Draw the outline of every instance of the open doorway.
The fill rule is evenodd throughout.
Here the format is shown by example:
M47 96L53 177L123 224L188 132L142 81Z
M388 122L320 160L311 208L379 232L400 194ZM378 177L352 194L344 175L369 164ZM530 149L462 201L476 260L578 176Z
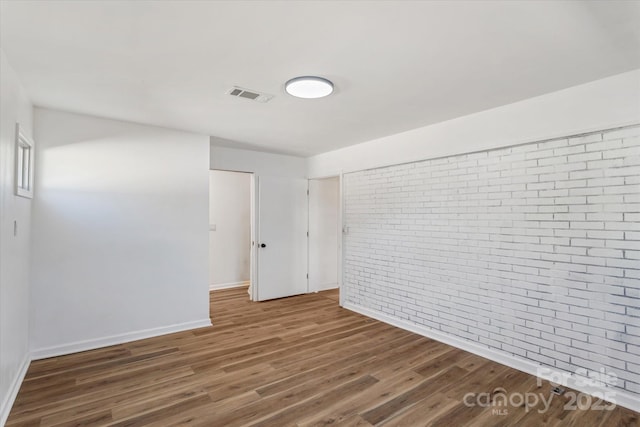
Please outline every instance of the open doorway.
M247 287L247 297L254 301L262 301L308 293L308 243L307 239L308 223L308 204L307 195L308 183L307 179L267 176L259 176L252 173L212 170L210 176L210 291L242 287Z
M252 173L247 173L216 170L210 170L209 249L210 290L215 290L235 288L247 288L247 300L249 296L248 289L250 285L252 264L251 250L252 246L252 205L251 198Z
M309 180L309 292L320 292L324 295L339 302L339 262L341 241L340 206L340 181L338 176L326 178Z

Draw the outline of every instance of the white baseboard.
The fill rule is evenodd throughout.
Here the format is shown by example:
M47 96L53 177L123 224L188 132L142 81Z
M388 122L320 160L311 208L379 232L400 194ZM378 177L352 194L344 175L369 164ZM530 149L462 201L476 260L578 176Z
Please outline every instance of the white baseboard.
M366 316L400 328L444 343L518 370L534 376L538 376L538 368L551 369L533 361L513 356L504 352L496 350L434 330L422 325L418 325L404 320L395 318L386 314L354 304L347 302L342 307ZM615 392L615 403L619 405L640 413L640 397L617 389L601 387L585 387L573 373L553 368L553 371L565 376L567 380L566 386L587 394L602 393L600 394Z
M27 352L8 390L7 394L2 402L2 406L0 406L0 426L4 426L7 420L20 388L28 369L31 359L29 354Z
M318 292L328 290L337 289L339 286L337 282L332 282L334 283L330 283L320 284L310 285L310 291L313 292Z
M243 281L239 282L233 282L218 284L210 284L209 289L210 291L226 289L249 286L250 282L248 281Z
M43 348L32 351L31 356L31 360L36 360L90 350L147 338L199 328L212 326L211 320L208 318L198 321L188 322L162 327L154 328L89 340L75 342L58 346Z

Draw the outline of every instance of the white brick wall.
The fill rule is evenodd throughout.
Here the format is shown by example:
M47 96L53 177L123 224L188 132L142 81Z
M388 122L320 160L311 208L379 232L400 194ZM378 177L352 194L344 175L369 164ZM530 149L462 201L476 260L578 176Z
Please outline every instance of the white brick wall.
M609 368L619 376L617 387L640 397L640 155L640 125L585 135L351 173L344 175L344 221L349 231L344 237L344 289L347 303L367 308L491 348L563 370Z

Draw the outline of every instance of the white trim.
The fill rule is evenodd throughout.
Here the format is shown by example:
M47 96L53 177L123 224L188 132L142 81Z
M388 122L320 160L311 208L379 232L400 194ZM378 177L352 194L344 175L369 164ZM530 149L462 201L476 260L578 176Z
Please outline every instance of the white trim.
M337 282L334 282L330 283L318 284L310 287L310 292L316 292L330 290L339 288L339 284Z
M259 219L260 207L260 199L259 195L260 187L260 177L258 174L254 173L252 192L252 216L253 238L252 249L251 270L252 274L250 288L249 290L252 301L259 301L259 288L260 284L259 271L259 266L260 252L259 248L260 240L260 223Z
M199 328L208 327L212 326L211 320L208 318L202 320L182 323L121 334L109 336L101 338L75 342L67 344L39 349L32 351L31 356L31 360L37 360L100 348L153 337Z
M242 281L238 282L232 282L217 284L210 284L209 287L209 291L219 290L226 289L242 287L248 287L250 283L250 281Z
M550 369L533 361L519 358L498 350L488 348L478 344L452 336L430 328L393 317L377 311L348 302L344 302L343 307L352 311L397 327L444 343L518 370L537 377L539 368ZM605 388L588 388L576 382L578 378L572 373L555 368L553 370L568 377L567 387L592 395L597 392L602 393L615 391L615 403L626 408L640 412L640 397L617 389Z
M306 190L307 198L306 209L307 213L306 228L306 235L307 239L306 250L306 284L306 293L311 293L310 272L310 242L311 244L310 235L310 180L308 179L306 180L307 186L307 192Z
M7 420L20 388L29 367L31 359L29 354L27 352L8 390L7 394L0 407L0 426L4 426Z
M345 228L344 217L345 219L344 210L344 174L342 169L339 174L339 192L338 233L338 276L339 298L339 305L343 307L346 302L346 295L344 285L344 254Z
M322 175L306 178L309 180L321 180L335 178L339 178L341 174L337 173L331 173L326 175Z
M257 240L258 234L257 213L258 205L257 194L258 176L252 172L250 183L250 194L251 200L250 205L251 239L250 264L250 280L248 293L249 293L251 301L257 301L257 285L258 281L257 258Z
M34 178L34 143L23 131L19 123L16 123L15 128L16 135L15 138L15 171L14 175L15 187L15 195L31 199L33 198ZM20 147L28 149L28 164L23 164L20 168ZM23 175L22 179L28 179L28 184L26 187L20 186L20 176ZM25 168L28 176L24 177Z

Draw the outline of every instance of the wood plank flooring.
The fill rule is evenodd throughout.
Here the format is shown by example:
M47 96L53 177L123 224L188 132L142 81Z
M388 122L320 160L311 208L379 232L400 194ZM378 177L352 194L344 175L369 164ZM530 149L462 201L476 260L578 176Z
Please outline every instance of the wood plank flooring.
M462 402L466 392L489 393L497 401L496 387L503 387L509 394L530 392L549 397L550 385L538 386L534 377L463 351L342 309L337 304L337 291L329 291L260 303L250 303L245 289L214 291L210 296L213 327L158 337L76 354L32 362L6 426L165 426L182 425L205 426L406 426L638 426L639 414L619 407L611 411L565 410L566 396L554 396L548 411L541 414L542 404L529 408L524 405L495 407L467 406Z

